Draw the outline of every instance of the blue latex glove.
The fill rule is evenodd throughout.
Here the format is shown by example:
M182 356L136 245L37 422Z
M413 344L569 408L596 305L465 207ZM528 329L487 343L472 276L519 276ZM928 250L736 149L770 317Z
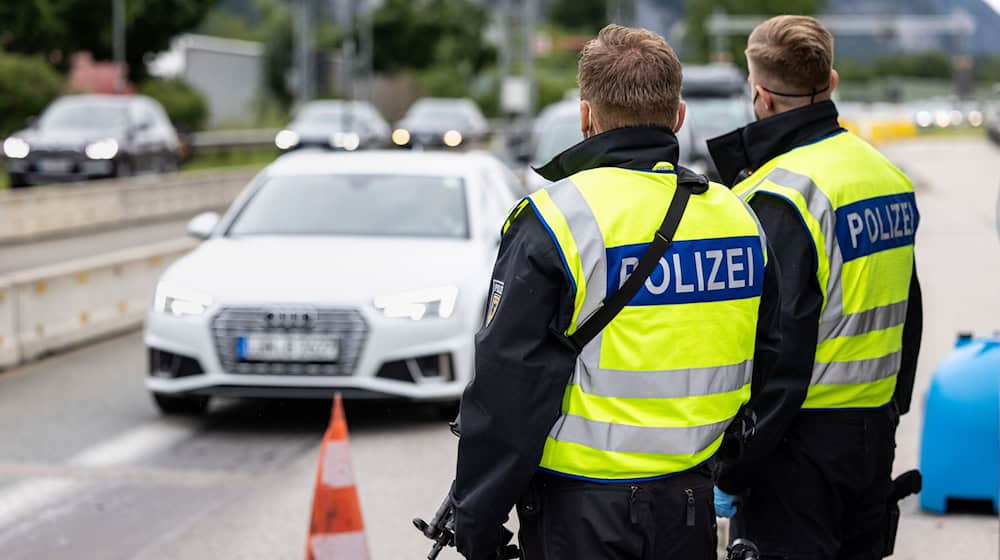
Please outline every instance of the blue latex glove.
M728 494L716 487L714 489L714 504L717 517L731 518L736 513L738 497Z

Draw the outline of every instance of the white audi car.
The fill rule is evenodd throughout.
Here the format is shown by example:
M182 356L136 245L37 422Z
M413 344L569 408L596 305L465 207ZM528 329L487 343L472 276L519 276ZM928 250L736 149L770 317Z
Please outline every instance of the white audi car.
M189 225L190 233L205 240L198 248L169 267L158 282L144 337L149 356L148 388L163 413L198 413L205 410L211 397L328 397L338 390L347 398L386 397L453 404L459 398L472 373L474 334L482 323L490 275L503 220L514 203L519 180L500 161L485 153L384 152L296 153L281 157L258 175L222 217L211 212L197 216Z

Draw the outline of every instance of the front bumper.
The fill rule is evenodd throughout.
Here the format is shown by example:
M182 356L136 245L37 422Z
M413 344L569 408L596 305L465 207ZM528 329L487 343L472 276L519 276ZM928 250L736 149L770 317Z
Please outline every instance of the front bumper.
M62 151L36 150L31 152L26 158L18 159L6 159L5 163L8 173L20 175L29 182L36 183L75 181L115 176L116 160L91 160L81 153Z
M406 319L386 319L373 310L354 308L321 308L321 313L336 309L342 316L326 323L342 341L342 358L337 364L319 364L242 362L235 357L234 337L239 334L288 331L268 331L249 319L253 313L266 313L266 307L240 307L241 314L233 315L231 307L210 310L205 316L180 318L152 312L146 322L145 342L150 351L150 367L145 386L152 392L171 394L197 394L242 397L286 398L291 397L328 397L335 391L341 391L346 398L400 398L419 401L443 402L458 400L471 377L473 361L473 341L475 325L458 315L448 319L428 319L417 321Z

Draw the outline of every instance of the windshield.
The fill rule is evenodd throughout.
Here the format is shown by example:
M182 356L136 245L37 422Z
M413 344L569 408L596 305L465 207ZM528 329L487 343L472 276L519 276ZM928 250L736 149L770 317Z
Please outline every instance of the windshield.
M422 127L431 127L443 129L447 128L465 130L472 127L472 119L466 112L456 108L429 107L423 108L416 108L407 116L406 120L411 126Z
M731 131L747 124L753 120L749 100L742 96L737 97L703 98L686 98L687 111L686 118L694 134L701 138L712 138Z
M538 163L547 162L559 153L583 140L583 136L580 127L579 118L575 113L570 116L550 119L541 133L534 154L534 161Z
M256 235L326 235L446 238L469 238L465 188L462 179L455 177L394 175L359 175L315 175L270 177L259 189L241 211L227 234L233 236Z
M305 108L295 119L296 123L311 124L322 124L339 125L343 123L366 121L371 118L370 114L361 108L349 109L342 107L328 107L318 108Z
M54 105L43 114L39 122L39 129L94 129L105 130L126 128L128 122L126 109L125 105L95 102L62 102Z

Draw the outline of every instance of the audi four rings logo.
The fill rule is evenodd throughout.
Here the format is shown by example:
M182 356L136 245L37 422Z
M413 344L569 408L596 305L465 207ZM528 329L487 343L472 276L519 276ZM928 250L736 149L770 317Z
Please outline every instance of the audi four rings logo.
M311 328L316 322L318 313L314 310L310 309L276 309L265 312L264 317L266 325L270 328L281 328L285 329L300 328Z

